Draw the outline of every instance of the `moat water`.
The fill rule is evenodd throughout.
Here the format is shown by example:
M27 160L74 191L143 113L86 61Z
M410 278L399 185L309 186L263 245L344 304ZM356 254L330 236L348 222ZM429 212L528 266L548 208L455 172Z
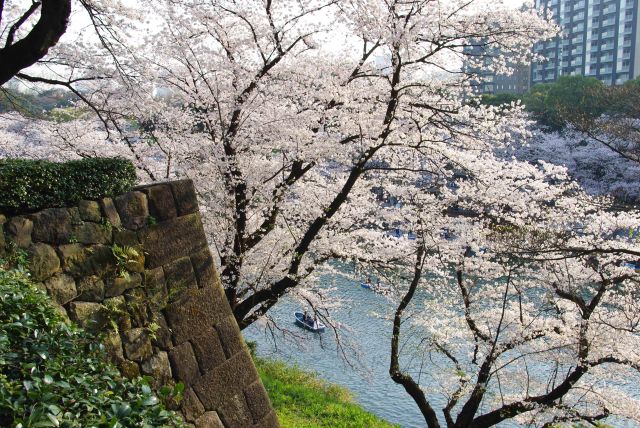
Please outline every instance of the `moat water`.
M280 331L273 332L277 339L274 343L271 331L265 331L264 327L252 326L243 331L245 338L258 342L258 355L274 358L316 373L323 379L348 388L354 395L355 400L367 410L390 422L399 424L403 427L424 427L425 422L418 408L402 387L394 383L389 376L391 321L380 316L391 312L394 308L387 298L361 287L359 283L340 275L325 278L327 287L335 286L335 296L343 301L342 307L331 312L333 318L346 326L341 330L342 340L345 344L346 361L331 330L318 334L303 330L294 325L293 312L300 309L300 305L286 296L269 313L281 328L287 329L307 340L284 341ZM441 408L445 400L432 397L436 408Z
M392 328L391 316L396 307L389 299L370 290L362 288L359 282L340 274L322 277L322 287L333 290L329 293L342 302L341 308L331 310L332 319L344 325L340 329L340 341L344 344L344 348L339 347L331 329L321 334L303 330L295 325L293 313L301 309L301 305L289 297L285 297L270 311L270 315L276 322L279 329L267 329L263 326L253 325L243 331L245 338L257 342L259 355L283 361L315 373L321 378L346 388L354 394L355 401L368 411L387 421L398 424L404 428L425 427L426 423L417 406L403 388L392 381L388 373L390 358L390 343ZM441 425L446 426L441 410L447 401L443 395L430 395L429 399L441 420ZM606 421L616 427L638 427L630 422L610 419ZM505 421L497 426L501 428L519 427L514 421ZM409 338L403 355L419 337L408 334ZM417 302L427 297L417 294L413 301ZM640 395L640 387L636 385L630 389ZM422 360L427 364L439 363L428 358ZM403 334L407 333L407 326L403 326ZM291 340L291 334L297 336ZM290 332L285 334L281 330Z

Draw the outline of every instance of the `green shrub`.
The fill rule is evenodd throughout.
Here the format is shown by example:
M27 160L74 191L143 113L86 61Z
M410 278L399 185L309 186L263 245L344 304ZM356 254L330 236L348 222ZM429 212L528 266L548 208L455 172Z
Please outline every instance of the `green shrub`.
M148 379L125 380L114 367L103 360L104 349L94 343L95 338L74 326L66 324L44 293L36 288L22 272L0 269L0 427L166 427L181 426L182 422L175 413L165 410L148 385ZM177 388L171 391L167 388L163 393L175 396Z
M534 85L523 97L523 101L527 109L539 123L551 131L557 131L563 129L571 119L577 117L596 118L604 112L602 100L602 94L605 88L602 82L595 78L576 75L577 76L562 76L552 83Z
M128 191L136 182L135 168L130 161L117 158L89 158L60 163L36 160L10 159L0 160L0 211L13 214L18 212L33 211L49 207L60 207L75 203L83 199L97 199L107 196L113 196Z

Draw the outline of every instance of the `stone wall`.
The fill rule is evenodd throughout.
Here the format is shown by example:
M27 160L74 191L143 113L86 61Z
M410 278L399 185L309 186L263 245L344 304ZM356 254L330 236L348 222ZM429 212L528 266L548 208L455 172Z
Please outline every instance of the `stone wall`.
M46 209L36 213L8 218L0 215L0 253L21 248L28 251L33 281L42 284L62 312L81 326L92 331L106 333L105 349L125 376L152 375L155 388L180 382L185 384L184 397L179 406L186 420L197 427L278 427L278 422L225 297L203 230L195 191L190 179L141 187L120 196L96 201L82 201L75 207Z

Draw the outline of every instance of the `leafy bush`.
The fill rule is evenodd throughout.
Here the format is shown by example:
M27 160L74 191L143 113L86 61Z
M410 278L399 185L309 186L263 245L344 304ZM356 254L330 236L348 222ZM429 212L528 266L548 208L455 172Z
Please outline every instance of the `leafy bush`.
M556 82L545 84L534 85L522 98L527 110L531 112L537 121L551 131L560 130L564 128L571 116L577 116L595 118L605 112L602 103L602 93L605 88L601 81L593 77L575 76L560 76Z
M97 199L107 196L113 196L129 190L136 182L135 166L129 161L117 158L89 158L60 163L37 160L9 159L0 160L0 210L10 213L25 211L32 211L48 207L60 207L75 203L83 199Z
M483 94L481 98L481 103L484 105L489 105L498 107L505 104L509 104L519 101L521 97L517 95L508 93L499 93L497 94Z
M157 427L182 426L182 421L175 413L165 410L148 385L148 379L125 380L114 367L103 360L104 349L93 342L94 337L71 325L66 324L43 292L36 288L22 272L0 269L0 426L7 427ZM167 389L164 394L175 392Z

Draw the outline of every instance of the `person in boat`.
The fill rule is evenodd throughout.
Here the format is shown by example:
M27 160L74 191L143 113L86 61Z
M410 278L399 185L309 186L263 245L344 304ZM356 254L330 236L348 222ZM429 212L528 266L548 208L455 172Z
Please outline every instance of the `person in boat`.
M305 309L303 316L303 320L302 318L303 323L307 323L307 322L309 318L309 316L306 310Z

